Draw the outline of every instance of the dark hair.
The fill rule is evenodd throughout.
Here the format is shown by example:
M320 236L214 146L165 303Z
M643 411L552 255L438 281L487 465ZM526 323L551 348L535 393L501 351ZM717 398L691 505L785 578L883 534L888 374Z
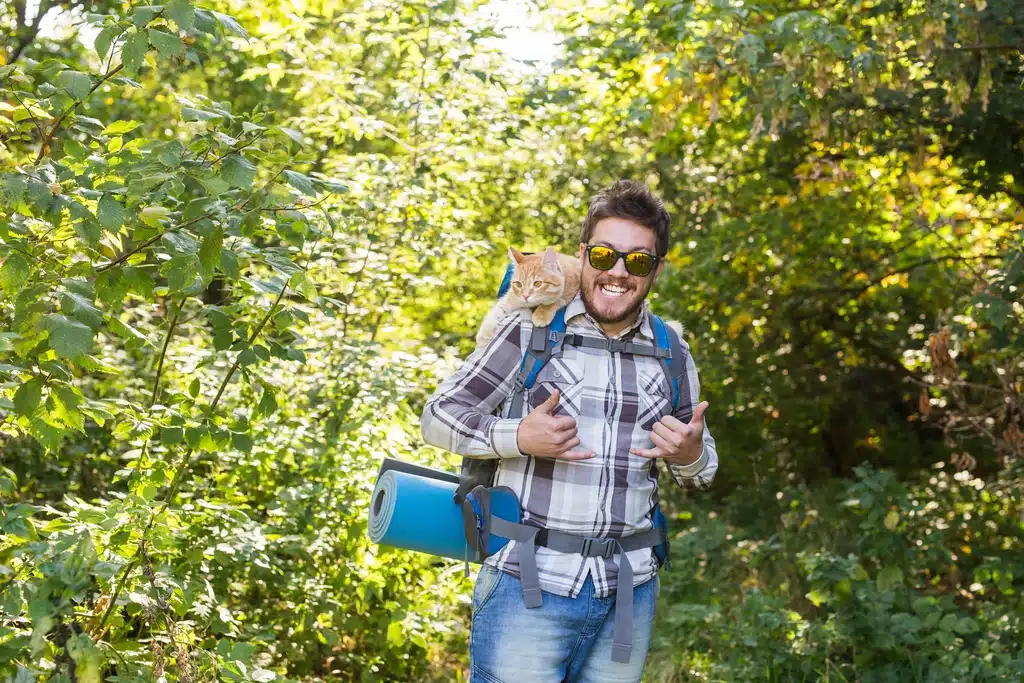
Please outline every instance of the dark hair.
M668 252L670 237L670 217L662 200L652 193L645 184L630 180L619 180L603 190L596 196L592 198L581 232L581 242L588 243L598 222L606 218L620 218L632 221L651 229L655 234L657 256L662 257Z

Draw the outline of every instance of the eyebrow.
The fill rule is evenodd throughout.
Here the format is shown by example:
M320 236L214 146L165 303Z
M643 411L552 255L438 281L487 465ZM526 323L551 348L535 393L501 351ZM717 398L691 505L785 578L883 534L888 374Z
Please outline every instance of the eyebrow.
M648 247L644 245L632 247L624 251L629 252L639 251L651 254L653 253L653 250ZM623 251L617 247L609 242L604 240L601 240L594 243L602 246L606 246L615 249L619 251Z

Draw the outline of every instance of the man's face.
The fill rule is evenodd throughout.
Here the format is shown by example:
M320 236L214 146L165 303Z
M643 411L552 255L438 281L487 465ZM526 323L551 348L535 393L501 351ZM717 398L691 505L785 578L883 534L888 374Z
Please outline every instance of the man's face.
M662 266L662 261L647 277L640 277L629 274L625 268L624 260L620 258L611 270L603 271L593 268L588 261L585 243L580 245L580 254L582 265L581 293L588 313L600 324L615 324L628 320L635 315L652 286ZM607 246L622 252L641 251L656 255L656 238L653 230L629 220L620 218L604 218L596 224L589 244Z

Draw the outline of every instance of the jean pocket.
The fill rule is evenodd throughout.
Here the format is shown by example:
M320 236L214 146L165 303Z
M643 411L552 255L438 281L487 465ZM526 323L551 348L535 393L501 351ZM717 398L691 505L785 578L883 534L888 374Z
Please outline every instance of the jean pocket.
M482 609L496 589L502 573L491 565L482 565L474 588L472 604L474 617Z

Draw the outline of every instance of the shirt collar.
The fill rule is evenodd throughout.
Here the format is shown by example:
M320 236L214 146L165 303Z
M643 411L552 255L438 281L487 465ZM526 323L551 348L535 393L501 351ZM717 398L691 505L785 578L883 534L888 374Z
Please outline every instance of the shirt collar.
M622 338L628 336L636 329L638 336L651 340L655 339L650 325L646 298L641 304L637 319L633 324L619 333L615 338ZM565 318L567 325L577 316L582 316L598 332L604 336L608 336L599 325L586 310L581 293L577 295L566 307Z

